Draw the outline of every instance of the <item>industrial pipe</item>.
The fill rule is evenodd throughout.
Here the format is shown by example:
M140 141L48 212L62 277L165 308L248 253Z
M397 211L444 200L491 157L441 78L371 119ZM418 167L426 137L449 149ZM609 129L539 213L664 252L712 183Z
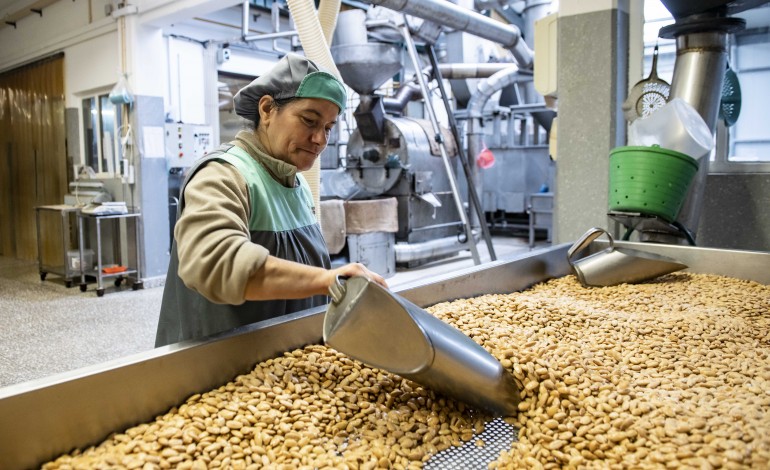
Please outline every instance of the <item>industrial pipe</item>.
M393 97L386 97L382 99L385 111L392 113L402 113L407 104L411 101L418 99L422 96L421 90L417 84L410 82L405 82L401 86Z
M366 3L384 7L418 17L431 22L471 34L500 44L511 52L520 68L529 70L533 65L533 52L522 38L521 32L516 26L503 23L480 14L474 11L458 6L446 0L365 0Z
M464 79L487 78L502 70L509 68L513 64L507 63L444 63L438 66L442 78L449 79Z
M481 121L483 117L483 109L486 103L493 94L516 82L522 78L518 68L514 65L510 63L509 67L496 73L487 79L482 81L478 85L477 90L472 96L467 105L468 117L467 137L468 143L468 151L469 159L474 159L482 151L484 146L483 139L483 132L481 129ZM481 194L483 194L483 188L479 181L476 181L478 173L476 165L473 165L474 174L472 177L474 185Z
M445 237L424 242L410 243L395 243L395 257L397 263L405 263L439 257L455 253L461 250L469 248L467 240L462 242L456 237ZM478 242L479 238L478 232L473 231L473 242L474 246Z
M483 116L483 109L487 101L493 94L522 79L522 75L519 71L520 69L515 65L509 64L506 68L497 72L485 80L481 81L478 85L476 93L474 93L467 105L468 119L481 119ZM473 121L471 121L471 127L473 127Z

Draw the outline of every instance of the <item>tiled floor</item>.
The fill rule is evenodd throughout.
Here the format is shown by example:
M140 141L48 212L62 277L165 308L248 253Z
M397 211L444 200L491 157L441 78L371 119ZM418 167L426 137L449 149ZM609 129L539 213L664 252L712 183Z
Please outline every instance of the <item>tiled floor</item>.
M163 289L158 287L134 291L124 285L115 291L111 286L103 297L97 297L92 284L86 293L80 292L79 287L67 288L57 275L49 275L46 281L41 283L36 262L27 262L0 257L0 387L16 384L91 365L153 348L158 315ZM474 266L470 253L466 251L453 257L408 270L400 269L388 281L391 288L426 279L459 269ZM499 260L530 250L524 238L494 237L493 245ZM478 245L482 262L490 261L484 242Z
M92 287L87 293L81 293L78 287L66 288L63 281L54 275L49 275L46 281L41 283L36 263L0 258L0 347L0 386L23 382L101 362L152 348L162 292L161 288L132 291L130 287L98 297Z

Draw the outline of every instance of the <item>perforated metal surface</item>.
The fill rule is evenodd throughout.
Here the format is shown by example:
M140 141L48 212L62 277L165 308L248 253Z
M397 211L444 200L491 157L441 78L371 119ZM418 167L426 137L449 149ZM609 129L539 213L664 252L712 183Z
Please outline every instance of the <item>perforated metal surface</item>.
M500 417L486 424L484 431L459 447L452 447L436 454L423 467L428 470L446 470L455 469L459 470L478 469L485 469L491 461L495 461L503 450L509 450L512 444L517 438L517 429L513 426L504 422Z

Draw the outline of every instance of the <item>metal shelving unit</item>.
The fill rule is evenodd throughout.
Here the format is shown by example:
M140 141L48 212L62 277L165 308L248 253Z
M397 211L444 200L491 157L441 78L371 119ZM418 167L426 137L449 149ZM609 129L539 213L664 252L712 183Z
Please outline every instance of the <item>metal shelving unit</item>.
M104 283L105 279L114 279L114 286L119 287L126 279L132 279L132 290L142 289L143 285L141 278L141 212L131 211L123 214L93 214L81 212L78 215L78 227L81 267L83 258L85 246L84 227L86 223L94 223L96 236L95 269L82 269L80 288L84 293L87 289L86 276L93 276L97 282L96 292L99 297L103 296L105 291ZM103 260L104 253L102 237L103 222L111 222L114 228L113 250L118 253L116 258L125 269L114 272L105 271ZM134 265L129 265L127 260L123 260L123 250L126 240L121 236L119 224L120 220L127 220L133 218L135 231L134 244ZM116 244L119 249L115 250Z

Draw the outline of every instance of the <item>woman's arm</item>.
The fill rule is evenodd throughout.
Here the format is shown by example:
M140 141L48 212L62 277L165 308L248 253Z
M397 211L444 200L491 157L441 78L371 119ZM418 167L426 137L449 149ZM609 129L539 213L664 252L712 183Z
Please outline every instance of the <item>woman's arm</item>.
M369 270L363 265L359 263L351 263L335 269L327 269L310 266L272 256L268 256L264 264L249 278L244 295L247 300L296 299L310 297L316 295L329 295L329 288L335 281L338 276L364 276L387 288L387 284L381 276Z

